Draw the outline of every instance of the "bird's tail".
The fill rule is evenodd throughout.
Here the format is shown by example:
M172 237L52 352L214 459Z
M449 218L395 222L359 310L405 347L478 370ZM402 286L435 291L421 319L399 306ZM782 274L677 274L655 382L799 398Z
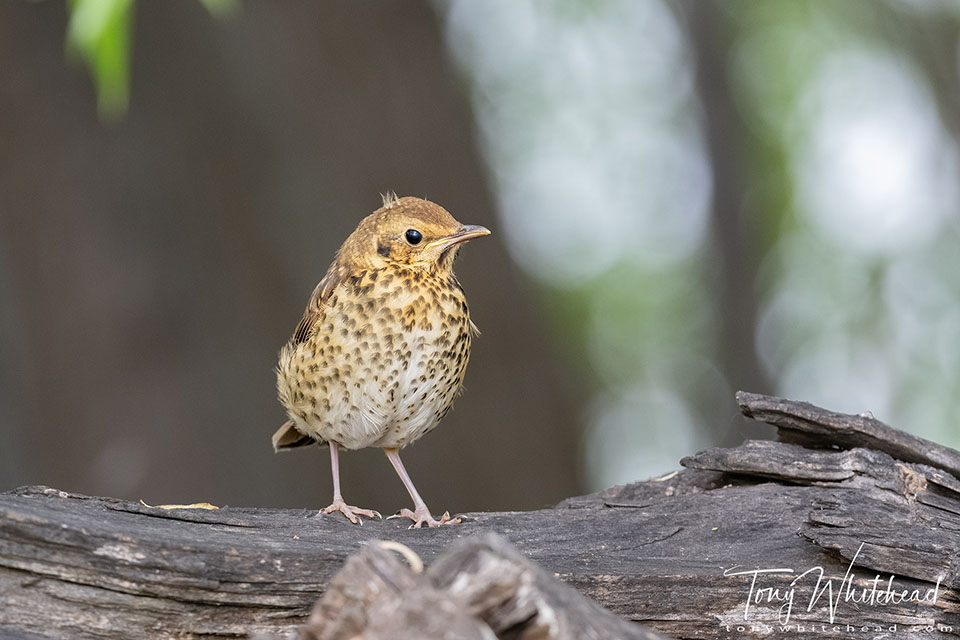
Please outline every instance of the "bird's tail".
M272 438L273 447L276 452L287 450L316 443L315 439L302 433L297 429L292 421L287 421L275 432Z

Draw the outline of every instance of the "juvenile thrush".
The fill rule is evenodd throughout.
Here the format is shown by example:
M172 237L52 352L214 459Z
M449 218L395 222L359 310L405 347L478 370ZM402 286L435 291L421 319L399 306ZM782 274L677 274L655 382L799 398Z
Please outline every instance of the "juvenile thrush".
M329 445L334 488L333 501L322 513L342 512L352 523L359 523L358 515L379 516L377 512L348 505L340 492L338 450L382 447L414 502L415 510L403 509L399 514L414 521L413 528L460 522L446 513L438 520L434 519L400 461L399 450L431 431L448 412L461 389L475 327L470 319L464 292L453 272L453 263L461 242L491 233L485 227L459 224L445 209L423 199L385 195L383 207L363 219L337 252L335 259L313 293L292 338L281 350L277 372L278 395L290 418L272 437L277 451L315 443Z

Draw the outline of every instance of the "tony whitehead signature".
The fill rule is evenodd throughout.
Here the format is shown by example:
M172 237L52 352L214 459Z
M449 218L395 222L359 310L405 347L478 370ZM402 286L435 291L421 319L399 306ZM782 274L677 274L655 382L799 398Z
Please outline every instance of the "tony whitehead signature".
M793 610L797 588L808 575L810 583L817 578L805 611L810 612L825 595L829 616L829 622L833 625L840 602L854 602L859 605L876 606L895 604L909 600L936 604L942 577L937 580L936 585L921 595L921 589L912 590L896 588L893 574L885 582L879 574L859 586L854 584L855 576L851 569L864 546L862 542L850 563L841 582L835 585L835 578L825 578L823 566L814 567L800 573L790 568L755 569L737 571L735 567L724 570L724 576L751 576L750 588L744 611L744 621L749 618L751 605L776 603L780 605L778 609L778 621L783 624L788 624ZM796 576L786 585L771 587L759 585L760 577L773 574L790 575Z

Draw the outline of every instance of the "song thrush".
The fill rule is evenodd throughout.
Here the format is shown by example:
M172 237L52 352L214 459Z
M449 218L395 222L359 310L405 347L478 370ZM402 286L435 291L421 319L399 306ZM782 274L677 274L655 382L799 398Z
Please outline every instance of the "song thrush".
M403 509L399 515L413 519L415 528L458 522L446 513L438 520L434 519L404 468L398 451L431 431L448 412L461 389L474 331L463 290L453 272L453 263L461 242L491 233L485 227L460 224L443 208L424 199L385 195L383 207L366 217L340 248L326 274L315 289L291 340L281 350L277 372L278 395L290 418L272 437L275 451L316 443L329 445L334 487L333 503L321 513L342 512L353 524L359 521L357 515L380 516L377 512L348 505L340 493L338 449L383 448L414 502L415 510Z

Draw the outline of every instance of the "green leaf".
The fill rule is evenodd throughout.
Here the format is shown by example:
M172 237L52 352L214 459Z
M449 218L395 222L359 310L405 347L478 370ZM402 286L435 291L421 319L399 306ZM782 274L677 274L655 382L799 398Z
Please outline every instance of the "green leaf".
M200 0L209 12L216 18L222 18L230 16L238 10L239 6L238 0Z
M81 55L88 67L96 85L98 100L98 114L102 120L115 121L126 113L129 101L131 42L131 33L133 18L133 0L68 0L70 15L67 37L67 52Z

